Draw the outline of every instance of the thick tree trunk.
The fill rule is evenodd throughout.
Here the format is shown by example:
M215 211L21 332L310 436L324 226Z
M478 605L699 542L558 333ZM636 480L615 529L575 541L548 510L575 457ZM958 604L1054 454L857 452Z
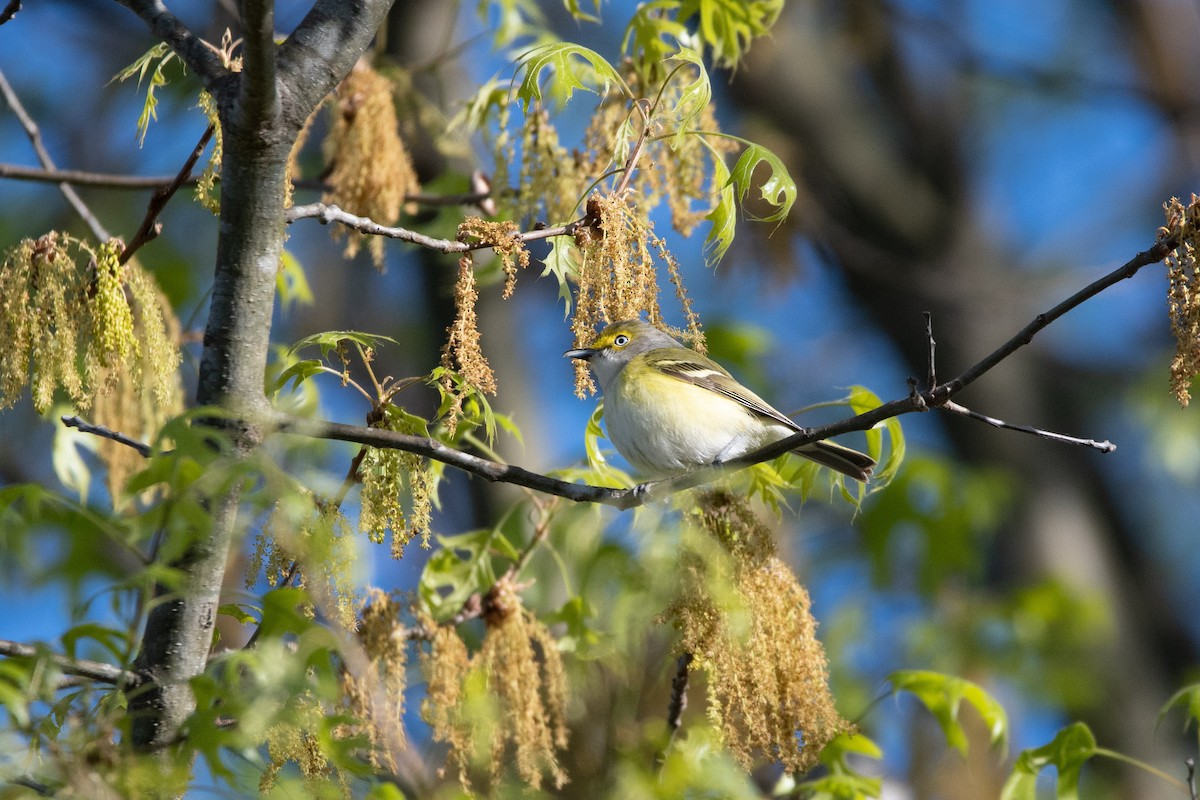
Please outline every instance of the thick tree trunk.
M122 0L182 57L218 101L224 142L219 237L213 291L199 375L197 403L229 411L232 419L215 422L232 441L231 458L242 458L261 442L269 409L263 388L274 304L275 280L283 245L285 172L288 155L304 121L366 50L390 6L390 0L319 0L285 43L275 46L273 9L269 0L246 0L241 5L244 71L231 74L213 60L212 53L160 4L143 0ZM180 586L158 587L135 667L150 680L130 697L133 746L155 750L175 741L196 704L187 682L206 669L223 577L237 529L238 494L234 489L206 499L211 512L211 529L191 532L197 539L172 566L184 575Z

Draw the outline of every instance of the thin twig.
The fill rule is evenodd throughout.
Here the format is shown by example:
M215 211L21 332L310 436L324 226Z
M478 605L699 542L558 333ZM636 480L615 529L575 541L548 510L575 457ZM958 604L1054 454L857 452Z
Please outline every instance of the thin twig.
M1196 763L1194 758L1190 757L1184 761L1187 771L1187 784L1189 791L1191 800L1198 800L1196 776Z
M151 446L103 426L90 424L78 416L64 416L59 419L65 426L78 429L82 432L106 438L133 448L141 455L148 458L152 452Z
M405 202L431 206L446 206L461 205L478 207L483 202L492 198L492 192L483 191L458 194L436 195L421 193L416 193L404 196Z
M203 152L214 133L214 126L209 124L173 181L154 192L148 204L147 211L139 228L131 240L124 248L118 260L120 264L125 264L141 246L159 235L162 225L156 219L173 196L190 178L192 169Z
M144 681L137 673L106 663L83 659L73 659L47 652L31 645L0 638L0 655L19 658L35 658L44 657L65 674L78 676L103 683L130 687L140 685Z
M125 190L140 190L160 188L168 185L174 180L174 176L139 176L60 169L42 169L19 165L0 163L0 178L50 183L67 183L75 185Z
M613 192L613 196L620 197L627 190L643 151L650 131L651 123L651 116L643 106L643 101L637 101L634 105L641 112L643 119L642 130L634 147L623 167L622 176Z
M1021 432L1064 443L1089 447L1107 453L1115 451L1116 445L1108 441L1098 442L1091 439L1085 439L1036 428L1031 426L1013 424L971 410L959 404L949 401L940 406L945 411L980 421L997 428Z
M467 242L430 237L405 228L384 226L368 218L351 214L334 205L318 203L289 207L285 214L285 222L292 223L301 219L316 219L322 224L336 222L364 234L377 235L401 240L443 253L461 253L490 248L491 244L483 242ZM517 234L516 239L526 242L573 234L583 221L579 220L565 225L544 228Z
M1 69L0 71L0 92L22 125L38 157L39 162L48 170L56 170L54 162L43 143L38 126L28 114ZM59 182L59 189L67 201L88 226L98 241L107 242L110 238L108 232L78 195L72 186L65 182Z
M931 388L937 385L936 374L936 363L935 359L936 343L933 333L932 320L932 316L931 312L924 312L926 334L928 346L928 358L927 379L926 388Z
M444 624L452 627L456 627L466 622L483 616L484 604L482 595L477 592L469 596L457 614ZM432 628L422 624L418 624L401 630L393 635L397 638L410 641L431 641L436 633L436 629L441 626L435 624Z
M534 529L529 541L519 554L517 559L509 569L508 574L514 578L520 575L531 559L534 553L546 539L551 529L551 510L535 495L531 494L530 499L542 515L539 521L535 524Z
M44 797L54 797L56 793L54 789L49 786L30 777L25 776L21 776L12 779L9 781L12 785L30 790Z

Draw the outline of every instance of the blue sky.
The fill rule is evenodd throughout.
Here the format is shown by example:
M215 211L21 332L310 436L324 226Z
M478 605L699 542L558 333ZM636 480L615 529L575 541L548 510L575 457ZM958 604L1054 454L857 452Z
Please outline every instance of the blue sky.
M1013 257L1013 283L1037 276L1041 293L1034 303L1046 308L1152 244L1164 191L1185 194L1198 186L1196 173L1177 159L1170 129L1154 110L1124 89L1133 83L1114 22L1092 16L1088 3L911 2L899 4L914 15L953 19L955 33L1001 76L983 83L972 97L980 112L968 146L976 219L987 220L986 236ZM1197 437L1197 423L1165 402L1167 341L1163 278L1152 267L1054 325L1037 341L1063 361L1083 367L1102 365L1129 376L1127 385L1111 386L1110 414L1095 419L1095 430L1070 432L1116 440L1120 450L1102 462L1108 480L1124 488L1122 513L1142 523L1142 545L1161 565L1173 600L1190 609L1200 597L1200 565L1195 544L1198 495L1186 469L1165 470L1147 420L1173 419L1183 437ZM118 44L136 55L145 40L140 22L114 4L67 5L28 3L15 22L0 28L0 67L42 125L48 147L62 167L157 174L174 172L205 125L189 103L168 96L142 150L132 136L141 98L132 86L109 87L86 31L78 26L82 8L126 16L131 41ZM865 326L837 272L800 241L792 246L809 267L801 279L782 286L725 267L703 269L700 241L672 238L672 249L686 265L688 286L706 323L758 326L771 344L763 355L764 393L783 409L839 396L841 387L861 382L887 398L902 395L906 376L888 342ZM531 361L539 366L532 397L538 412L512 411L521 425L543 425L545 448L524 465L536 470L564 465L582 457L582 430L593 404L572 396L570 367L560 355L572 342L554 287L525 275L514 300ZM37 235L65 213L52 187L0 180L1 236ZM0 585L0 602L8 611L0 637L28 640L60 628L68 600L50 592ZM427 278L406 250L391 244L387 276L357 267L350 277L371 287L363 305L404 313L406 292ZM156 246L210 263L215 228L200 212L183 212ZM907 39L912 64L930 80L940 80L955 63L934 34L914 25ZM1020 74L1065 63L1075 66L1083 88L1074 94L1046 96L1022 87ZM818 610L863 587L863 567L848 564L812 584ZM0 162L34 164L28 141L11 115L0 110ZM938 420L929 415L905 418L905 433L920 447L941 449L946 441ZM922 610L918 598L896 593L872 623L885 631ZM315 241L326 234L314 225L294 232L296 248L313 244L310 272L339 268ZM1059 720L1051 710L1031 708L1024 718L1033 728L1018 745L1039 743ZM76 124L79 113L95 117L94 137L82 139L61 136L62 124ZM1157 401L1138 389L1139 373L1152 369L1163 390ZM403 578L418 562L379 565L377 578ZM138 221L125 210L106 218L113 230L129 233ZM480 58L470 69L475 78L486 78L503 65ZM354 422L362 409L330 404L328 414ZM625 3L605 10L607 19L621 19ZM185 20L203 6L178 5ZM918 332L921 309L896 309L913 317ZM278 15L282 26L295 14L285 5ZM177 289L197 293L203 277ZM284 326L303 327L302 311ZM1190 632L1200 642L1200 621Z

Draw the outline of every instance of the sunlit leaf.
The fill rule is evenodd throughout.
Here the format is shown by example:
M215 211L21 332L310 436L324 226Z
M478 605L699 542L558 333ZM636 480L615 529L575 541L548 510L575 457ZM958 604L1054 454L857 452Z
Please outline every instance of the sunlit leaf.
M713 185L719 187L717 200L712 209L704 218L712 223L705 241L706 261L711 266L715 266L723 257L731 245L736 231L736 198L730 172L717 151L713 150Z
M517 97L528 111L530 106L543 100L542 73L549 73L545 90L564 101L569 100L576 89L603 95L611 85L620 88L624 95L632 100L634 96L617 71L608 61L591 49L571 43L559 42L535 48L522 56L518 61L518 74L524 73L517 91Z
M886 486L891 482L898 472L906 453L905 437L898 417L893 417L865 432L868 445L868 454L878 461L882 458L884 450L882 434L887 433L887 459L877 467L872 476L873 488ZM856 385L851 387L847 400L854 414L861 414L883 405L880 397L865 387Z
M572 238L567 236L558 236L551 239L551 249L543 261L544 265L542 277L553 275L558 283L558 297L564 302L564 319L570 314L572 301L571 288L571 281L577 278L580 272L579 252Z
M882 790L882 782L880 778L864 775L850 760L850 756L875 760L882 760L883 754L879 747L867 736L860 734L841 733L825 745L820 755L820 761L828 770L830 774L801 784L802 796L811 800L866 800L879 797Z
M257 619L246 610L246 605L235 603L221 604L217 610L218 615L227 616L244 625L257 623Z
M168 84L163 69L177 56L166 43L158 43L127 67L119 72L110 81L122 82L136 75L139 88L147 73L150 72L144 104L137 123L137 135L139 146L143 144L150 122L157 119L156 110L158 100L156 94L157 89Z
M1097 753L1096 741L1091 731L1085 724L1077 722L1062 729L1048 745L1023 751L1018 757L1014 767L1001 792L1000 800L1037 800L1036 783L1038 773L1047 766L1054 766L1058 774L1055 797L1059 800L1077 800L1079 775L1083 764Z
M937 719L949 744L965 755L968 749L967 736L958 718L961 705L964 700L974 707L987 727L991 745L1006 748L1009 729L1006 712L999 702L978 685L961 678L928 671L897 671L888 677L895 691L907 691L915 695Z
M280 268L276 274L277 295L279 296L281 308L285 311L294 305L308 306L313 304L314 297L304 269L292 251L286 249L281 253Z
M593 12L585 12L582 7L580 0L563 0L564 7L571 16L578 21L599 23L600 19L598 15L600 11L600 0L592 0Z
M739 204L746 211L746 200L756 180L755 176L761 164L765 169L765 175L759 183L759 198L775 210L764 216L751 214L752 219L763 222L779 222L786 219L797 197L797 187L784 164L771 150L748 141L747 145L740 155L728 179L735 189Z
M1159 725L1167 714L1176 707L1183 708L1185 713L1184 726L1185 731L1195 723L1200 727L1200 682L1183 688L1178 691L1164 704L1159 713L1158 721Z
M654 0L640 4L628 25L623 40L623 49L634 61L640 73L647 74L679 44L687 42L708 54L717 66L735 68L754 40L768 34L783 7L783 0Z
M322 358L339 349L345 343L357 344L366 349L377 349L381 342L386 342L392 344L399 344L394 338L386 336L355 331L325 331L302 338L289 348L288 354L294 354L306 347L316 346L321 349Z
M693 79L682 86L677 106L669 111L674 118L678 131L671 145L677 148L683 137L687 135L689 130L695 127L701 115L711 102L712 93L710 79L699 53L690 48L683 47L667 60L667 64L677 68L673 80L683 81L689 72Z

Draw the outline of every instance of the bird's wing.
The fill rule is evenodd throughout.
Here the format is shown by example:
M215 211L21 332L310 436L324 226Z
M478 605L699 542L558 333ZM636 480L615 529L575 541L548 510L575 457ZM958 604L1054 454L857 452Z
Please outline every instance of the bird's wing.
M753 412L776 421L795 431L799 431L800 427L793 421L772 407L761 398L741 385L723 368L715 362L697 354L689 354L688 357L675 360L658 360L655 365L666 374L710 391L729 397Z

